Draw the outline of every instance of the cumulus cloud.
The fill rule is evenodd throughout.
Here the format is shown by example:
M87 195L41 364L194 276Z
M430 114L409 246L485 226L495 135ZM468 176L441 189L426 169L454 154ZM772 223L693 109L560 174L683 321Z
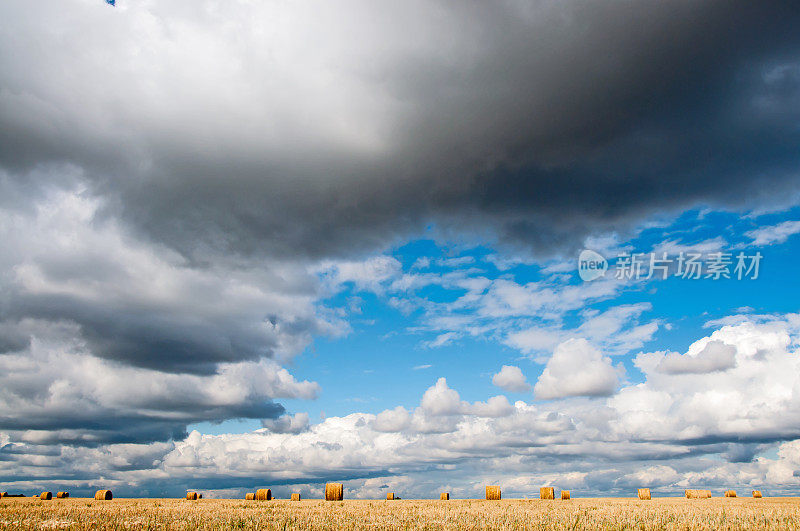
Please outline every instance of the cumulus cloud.
M287 371L271 361L222 364L216 373L209 375L177 374L122 365L98 358L83 348L80 341L74 339L75 326L47 326L48 334L40 333L33 339L29 348L21 352L0 356L0 404L5 412L0 421L0 428L16 440L39 444L64 443L95 445L112 442L133 442L153 440L183 439L187 424L203 421L218 421L230 418L272 419L282 414L285 408L272 400L278 398L314 399L320 387L314 382L299 382Z
M262 426L269 431L273 433L289 433L296 434L307 430L310 426L308 413L302 412L293 415L283 415L275 419L262 419Z
M257 264L235 261L198 265L170 250L135 237L115 220L98 215L103 201L81 189L45 192L33 203L1 210L0 235L5 243L0 258L0 287L1 377L0 402L7 411L0 423L18 441L96 445L109 442L135 442L184 437L187 424L236 418L271 419L285 412L277 398L314 398L320 389L314 382L299 382L278 364L302 351L316 334L342 334L348 327L317 305L318 292L311 273L279 263Z
M583 339L570 339L558 345L534 387L535 397L542 399L564 398L570 396L607 396L612 394L616 391L619 381L620 371L612 365L611 360L603 355L587 341Z
M736 348L719 341L711 341L704 346L702 350L693 355L681 355L674 352L666 354L655 369L660 372L668 374L706 373L730 369L734 367L736 362Z
M492 384L508 391L521 393L530 391L531 388L520 368L516 366L508 366L504 365L499 372L492 377Z
M445 378L439 378L434 386L430 387L423 395L419 408L431 416L443 416L468 414L483 417L500 417L508 414L512 411L512 407L504 396L491 397L487 402L476 402L471 404L461 400L459 393L448 386Z
M411 411L400 406L377 414L355 413L342 417L330 417L303 430L275 431L263 429L241 434L204 435L194 431L181 441L147 444L109 444L98 447L31 445L6 440L0 449L0 470L9 488L35 488L57 476L58 480L88 491L100 472L120 492L170 492L209 484L235 494L265 483L282 492L297 490L318 495L326 479L343 478L355 495L374 497L374 490L397 479L409 496L430 497L444 488L461 496L478 496L481 486L496 480L511 495L535 495L539 486L557 480L583 492L631 495L632 489L646 484L661 494L675 494L690 486L747 489L752 484L776 493L788 493L800 486L800 479L793 473L800 465L798 389L800 385L800 319L790 315L774 321L725 326L692 344L686 354L696 355L714 341L736 347L737 365L729 370L703 374L665 374L657 370L664 353L643 353L635 361L646 377L643 382L624 385L617 395L606 398L565 398L543 403L517 402L503 406L502 416L485 411L502 398L475 403L462 401L458 392L441 379L424 393L419 406ZM773 448L777 457L758 455ZM573 350L587 347L573 344Z

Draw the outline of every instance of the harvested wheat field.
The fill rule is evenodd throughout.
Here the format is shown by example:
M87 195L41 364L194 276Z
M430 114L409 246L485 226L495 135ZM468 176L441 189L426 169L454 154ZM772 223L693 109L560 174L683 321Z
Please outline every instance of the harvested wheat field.
M800 498L725 498L713 499L656 498L649 502L632 499L595 498L573 499L568 502L557 500L452 500L444 504L439 500L402 500L387 505L383 500L328 502L322 500L257 502L240 500L204 500L199 503L173 499L117 499L101 502L88 499L70 498L56 502L22 498L0 500L0 528L7 529L290 529L513 529L726 529L800 529Z

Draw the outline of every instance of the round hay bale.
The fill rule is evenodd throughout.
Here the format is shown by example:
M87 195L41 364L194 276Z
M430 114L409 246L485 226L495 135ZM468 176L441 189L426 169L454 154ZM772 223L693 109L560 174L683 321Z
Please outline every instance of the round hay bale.
M301 497L300 493L292 493L291 496L291 501L301 501Z
M56 498L59 499L64 499L69 497L69 493L64 491L60 492L57 492Z
M685 494L686 498L697 499L703 499L712 497L711 491L707 490L691 489L686 489Z
M540 499L545 500L553 500L554 498L554 488L552 487L541 487L540 490Z
M343 501L343 483L327 483L325 487L325 501Z
M564 500L570 500L570 491L568 490L562 490L561 493L561 499Z
M0 492L0 498L6 497L8 496L8 492Z
M449 492L442 492L440 495L440 500L448 500L450 499L450 495Z
M272 496L271 489L258 489L255 494L255 500L260 501L268 501L272 500Z
M110 490L97 490L94 498L95 500L108 501L113 499L112 491Z
M649 488L640 488L637 493L640 500L651 500L651 493Z
M761 491L757 490L753 490L752 493L753 498L762 498L762 494Z
M246 493L245 500L255 500L255 493Z
M727 490L725 493L725 497L730 497L734 498L738 496L737 495L736 491L732 490Z
M186 500L198 500L199 498L199 496L197 492L187 492L186 496Z
M47 491L40 493L39 498L42 500L52 500L53 497L52 492Z
M394 493L390 493L392 492L386 494L386 500L394 500L395 498L395 497Z
M486 500L501 500L501 490L500 486L485 486L485 494Z

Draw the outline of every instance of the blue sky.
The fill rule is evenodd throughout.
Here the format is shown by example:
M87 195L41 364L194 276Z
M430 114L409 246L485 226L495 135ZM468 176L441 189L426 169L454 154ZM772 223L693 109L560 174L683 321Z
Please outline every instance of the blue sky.
M355 0L314 6L238 0L47 1L8 0L0 5L0 19L16 21L0 29L0 479L3 490L88 492L111 487L117 496L177 496L189 488L214 497L238 497L259 486L316 498L327 480L344 480L349 498L382 498L388 489L406 497L479 497L484 484L502 484L504 496L526 497L545 484L570 489L575 496L604 493L623 496L645 485L664 495L692 488L759 490L794 495L800 487L800 284L795 279L800 250L800 9L780 3L565 2L448 4L425 1L385 4ZM760 256L758 279L677 278L677 258L698 253L706 268L715 254ZM616 278L626 255L673 259L666 279ZM602 278L582 280L577 257L586 249L608 260Z

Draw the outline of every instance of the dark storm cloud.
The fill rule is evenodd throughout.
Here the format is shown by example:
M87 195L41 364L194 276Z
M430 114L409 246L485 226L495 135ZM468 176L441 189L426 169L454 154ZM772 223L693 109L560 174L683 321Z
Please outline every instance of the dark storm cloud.
M382 247L434 220L443 228L490 229L501 238L547 252L573 247L588 233L629 226L655 212L706 202L745 208L742 196L767 201L791 188L798 164L797 88L789 68L781 78L780 68L798 61L800 10L791 2L560 2L514 3L412 2L388 5L354 3L309 13L290 7L232 5L212 11L171 2L113 12L86 5L59 4L46 14L11 3L3 8L18 24L3 31L4 97L0 106L3 139L0 160L13 173L43 162L69 162L83 168L97 191L115 199L113 210L153 238L188 253L205 246L247 254L306 256L339 255Z

